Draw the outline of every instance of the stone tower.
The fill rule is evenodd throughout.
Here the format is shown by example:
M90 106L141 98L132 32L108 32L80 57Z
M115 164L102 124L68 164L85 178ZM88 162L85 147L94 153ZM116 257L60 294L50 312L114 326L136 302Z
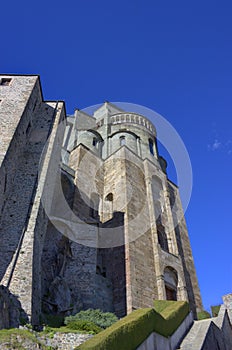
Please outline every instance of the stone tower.
M146 117L135 113L126 112L107 102L95 111L93 116L77 110L73 117L66 117L63 102L43 102L38 76L3 76L0 85L0 116L2 141L0 170L1 212L1 281L14 295L18 295L23 308L34 324L38 324L41 313L74 313L84 308L100 308L105 311L113 311L120 317L140 307L151 307L154 299L188 300L194 313L202 306L189 240L177 186L168 179L166 172L166 162L158 153L155 128Z

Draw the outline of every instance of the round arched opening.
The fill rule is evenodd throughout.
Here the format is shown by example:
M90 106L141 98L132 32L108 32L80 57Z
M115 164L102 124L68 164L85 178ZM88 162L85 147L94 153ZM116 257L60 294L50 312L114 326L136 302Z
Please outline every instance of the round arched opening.
M168 300L177 300L177 294L178 276L177 271L173 268L169 266L170 267L166 267L164 271L164 282L165 286L166 298Z

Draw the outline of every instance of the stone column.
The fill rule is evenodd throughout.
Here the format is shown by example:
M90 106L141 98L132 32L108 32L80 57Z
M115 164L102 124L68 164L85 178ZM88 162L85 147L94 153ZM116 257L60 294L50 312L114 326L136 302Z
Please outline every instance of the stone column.
M138 136L137 141L137 153L140 158L141 156L141 148L140 139Z
M153 198L152 187L152 180L148 167L146 163L144 163L145 177L146 186L147 194L147 199L148 203L150 220L152 239L153 239L154 261L154 266L157 278L156 279L158 293L157 297L159 298L157 299L166 299L166 295L164 285L164 276L163 276L161 271L162 271L161 267L159 250L156 224L156 220L154 204Z
M157 275L157 281L158 295L158 299L161 300L166 300L166 294L164 280L164 275L160 274L162 275Z

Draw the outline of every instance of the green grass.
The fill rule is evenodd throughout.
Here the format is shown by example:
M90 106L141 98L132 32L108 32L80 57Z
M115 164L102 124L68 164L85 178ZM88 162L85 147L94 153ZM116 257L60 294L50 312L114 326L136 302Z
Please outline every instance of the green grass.
M211 317L210 313L204 310L202 311L197 313L197 319L200 320L207 319L211 318Z
M59 328L53 327L49 327L45 326L45 329L41 332L39 333L44 334L51 332L56 333L56 332L63 333L74 333L89 334L89 332L79 330L75 330L67 327L68 326L57 327Z
M211 310L212 314L213 317L217 317L219 313L221 305L217 305L215 306L211 306Z
M154 308L156 312L161 313L162 313L163 310L172 305L176 305L176 301L159 300L155 300L154 303Z
M87 331L78 329L72 329L66 326L63 326L58 328L52 327L48 327L46 326L44 330L41 332L39 333L44 334L46 334L59 332L60 333L71 333L88 334L97 334L91 331Z
M96 334L102 331L103 329L97 325L93 322L88 321L84 320L72 320L72 321L68 323L68 328L75 330L85 331L94 334Z
M161 319L159 323L157 323L155 331L160 334L167 337L173 334L178 327L183 321L190 311L188 303L183 301L160 301L158 300L154 302L154 307L155 311L159 313L162 317L162 321Z
M110 327L103 331L84 343L77 347L76 350L119 350L134 350L154 331L166 337L171 336L189 313L189 306L187 302L156 301L153 310L153 308L140 309L133 312L117 322Z

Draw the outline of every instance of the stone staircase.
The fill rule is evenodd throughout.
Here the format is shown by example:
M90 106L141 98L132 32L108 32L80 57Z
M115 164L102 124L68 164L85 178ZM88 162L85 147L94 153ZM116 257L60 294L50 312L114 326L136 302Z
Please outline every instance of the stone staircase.
M232 350L232 330L230 317L231 315L231 310L227 310L223 304L220 309L219 314L217 317L212 318L198 321L194 321L193 325L185 337L178 349L183 350Z
M177 325L175 320L180 319L181 313L177 314L178 307L172 310L170 305L163 309L159 307L156 309L157 313L154 315L154 309L143 309L137 310L116 323L116 324L77 347L77 349L84 350L103 350L107 349L128 350L217 350L232 350L232 328L231 324L232 308L232 293L223 297L224 303L221 307L217 317L197 321L193 321L192 313L187 312L182 321ZM140 344L137 335L148 330L152 329ZM177 328L175 327L174 332L169 329L171 324L176 324ZM160 310L169 310L170 314ZM165 301L155 301L158 303ZM152 323L153 327L149 328ZM136 346L136 341L139 344Z
M184 339L179 348L179 349L184 350L200 350L202 347L207 333L211 322L210 318L205 320L199 321L194 321L194 322L190 330Z

